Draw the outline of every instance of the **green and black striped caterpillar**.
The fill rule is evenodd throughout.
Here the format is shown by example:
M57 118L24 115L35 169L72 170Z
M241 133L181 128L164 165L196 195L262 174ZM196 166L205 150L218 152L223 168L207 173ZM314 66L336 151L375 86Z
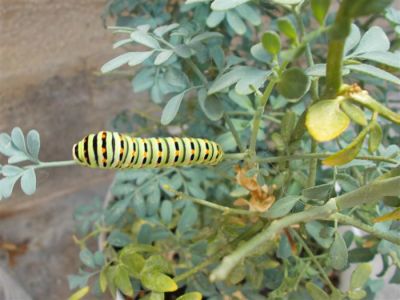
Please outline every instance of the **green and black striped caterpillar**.
M214 165L220 162L223 157L223 152L220 145L214 142L205 139L168 137L160 138L141 138L133 137L115 132L102 131L96 134L90 134L74 145L72 150L74 160L82 165L94 168L110 169L113 168L156 168L174 166L188 166L197 164Z

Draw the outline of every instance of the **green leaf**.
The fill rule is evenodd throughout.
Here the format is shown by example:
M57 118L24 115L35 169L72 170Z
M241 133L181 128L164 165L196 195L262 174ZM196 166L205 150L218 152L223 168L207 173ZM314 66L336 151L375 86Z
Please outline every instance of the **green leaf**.
M8 177L20 175L23 171L24 173L24 169L21 168L17 166L11 165L6 165L2 167L1 172L3 176Z
M287 196L282 198L275 202L267 212L263 214L265 216L271 218L279 218L284 216L289 213L294 206L296 204L300 197L298 196Z
M190 293L185 293L185 294L177 298L176 300L201 300L202 298L202 294L198 292L188 292Z
M144 52L136 52L136 55L131 58L128 63L129 66L134 66L139 64L143 62L148 58L155 52L153 51L148 51Z
M288 238L285 234L281 234L278 249L276 253L276 256L281 259L288 259L292 254L290 243Z
M271 71L266 71L253 68L249 68L247 73L244 77L239 80L235 86L235 91L240 95L246 95L254 93L254 91L260 88L265 82L267 78L271 73Z
M221 10L228 10L236 7L240 5L250 1L251 0L228 0L230 1L222 0L214 0L211 5L211 9L214 10L218 11Z
M223 104L221 100L215 96L211 95L207 97L207 93L205 89L203 89L204 92L202 93L204 96L199 98L200 105L203 111L208 118L213 121L216 121L222 118L224 112L223 109Z
M250 51L253 57L262 62L266 63L270 63L272 59L272 56L267 52L265 50L261 43L257 43L251 47Z
M340 104L340 108L346 113L348 117L350 117L353 121L362 126L367 126L367 121L364 113L362 109L361 109L356 105L353 104L349 101L342 101Z
M95 268L95 264L94 257L92 253L89 249L85 248L83 248L80 252L79 256L82 263L87 266L91 268Z
M298 99L302 97L308 90L310 86L310 80L308 76L304 72L302 69L295 67L288 69L283 72L277 85L277 89L280 94L285 97L289 99Z
M363 299L367 296L367 292L364 290L357 290L351 291L353 290L349 291L348 292L348 297L352 300L359 300Z
M107 241L112 245L118 247L122 247L132 242L132 240L130 236L129 235L118 230L113 230L109 236L108 235Z
M197 221L198 216L198 212L195 206L190 204L187 204L184 209L180 218L177 226L177 230L182 233L186 231L192 227Z
M259 26L261 23L262 22L261 17L259 11L252 7L252 6L245 4L243 5L241 5L235 8L239 15L244 19L254 26Z
M128 270L123 266L119 265L116 267L114 281L117 288L124 294L132 297L134 293L134 291L130 281Z
M213 28L219 25L224 19L226 15L226 13L222 11L212 11L207 18L206 23L208 27Z
M372 153L376 151L381 143L383 138L383 132L381 127L379 123L375 121L373 121L373 123L370 128L368 143L368 151Z
M381 51L385 52L389 50L390 46L390 42L382 28L376 26L372 26L362 37L357 47L350 56L351 57L355 56L359 54L370 52Z
M120 256L120 262L125 266L129 273L131 275L137 278L139 278L141 272L145 264L145 260L142 255L139 254L129 249L124 248L121 252L119 258Z
M300 3L305 0L273 0L273 2L278 4L285 5L285 6L288 5L296 5Z
M381 0L377 1L365 0L347 0L343 2L343 8L346 12L346 16L350 17L351 18L356 18L362 16L378 14L384 10L388 5L392 3L393 0Z
M140 52L127 52L113 59L106 63L101 67L101 71L102 73L106 73L114 70L120 67L125 64L126 64L132 59L139 53L142 53Z
M331 183L326 183L328 184L324 184L304 189L302 192L302 196L308 199L323 200L327 200L330 196L333 190L333 187Z
M16 147L18 149L26 153L27 152L26 148L24 135L20 127L14 127L11 133L11 138L12 142Z
M344 55L345 55L350 51L359 43L361 38L361 34L359 28L354 24L351 25L351 30L349 36L346 38L344 50Z
M323 25L326 16L330 6L331 0L311 0L311 6L314 16L321 26L322 25Z
M338 270L342 270L343 269L347 266L348 258L348 252L346 244L343 238L340 234L336 232L334 241L330 249L329 254L331 261L331 265L334 269Z
M106 291L107 287L107 278L106 273L108 268L107 267L102 269L99 275L99 284L101 292L104 293Z
M277 21L277 23L278 29L290 39L293 40L297 40L297 32L295 27L289 18L285 17L283 18L279 18Z
M226 13L227 17L227 21L230 27L239 35L243 35L246 31L246 26L245 24L238 14L234 11L229 11Z
M156 57L154 63L156 65L160 65L167 61L174 53L174 51L172 50L162 50Z
M172 274L174 270L171 264L167 259L160 255L152 255L146 260L145 265L142 271L142 272L146 272L155 271L165 273Z
M20 177L21 176L14 176L10 177L2 178L0 181L0 192L4 198L7 198L11 196L14 186L16 182Z
M27 170L23 172L21 179L21 188L23 192L27 195L32 195L36 190L36 176L34 168L28 168Z
M195 36L190 40L189 44L194 44L205 41L211 39L215 38L219 38L220 39L224 37L225 36L220 33L216 32L212 32L206 31L207 32L203 32Z
M366 262L370 261L374 258L375 254L375 251L368 248L353 248L355 249L351 249L348 254L348 259L350 263L355 263Z
M236 83L241 79L245 77L250 70L254 69L254 68L242 66L239 66L234 68L230 71L216 78L209 88L208 93L208 95L210 95L221 91Z
M166 299L164 297L165 294L164 293L152 292L150 293L148 298L142 298L140 299L147 300L162 300Z
M313 300L330 300L330 298L328 294L319 287L313 283L311 282L307 282L306 284L306 288Z
M177 23L174 23L170 24L157 27L153 32L156 36L161 37L167 33L179 27L180 25Z
M355 56L355 58L363 60L368 60L387 65L388 66L396 68L400 68L400 53L394 53L382 51L376 51L372 52L369 52L365 53Z
M157 40L150 36L148 33L141 30L137 30L133 32L132 32L130 38L131 36L132 41L134 41L138 43L146 46L150 48L156 49L160 48L160 46Z
M77 291L68 298L68 300L78 300L82 299L85 295L87 295L90 289L89 286L86 286L82 288Z
M293 131L296 125L296 114L292 111L287 111L283 117L282 119L281 126L281 133L282 137L286 144L289 144L292 134Z
M167 200L163 200L161 205L160 212L161 218L162 220L165 224L169 224L171 222L172 218L173 209L171 201Z
M324 248L327 249L330 247L333 241L332 236L334 232L334 229L328 226L317 221L313 221L306 223L305 227L309 235L320 245Z
M164 108L162 113L161 120L161 124L166 125L167 125L172 122L175 118L178 112L186 91L183 92L178 94L172 97L168 102Z
M243 108L248 111L252 112L255 110L251 101L248 96L238 94L235 90L231 90L228 95L231 100L236 104L242 108Z
M369 278L370 275L372 270L371 266L367 263L362 263L364 264L359 264L353 272L351 276L350 284L350 288L351 290L355 290L363 287Z
M174 49L174 52L179 56L183 58L189 58L192 54L191 48L189 46L182 44L181 45L177 45Z
M316 141L321 142L332 140L337 137L343 133L346 129L350 123L350 119L344 112L340 110L340 101L334 100L324 100L318 102L310 107L307 113L306 118L306 126L309 132ZM322 119L321 116L325 116Z
M397 77L388 72L374 66L365 64L350 64L352 65L347 65L346 67L353 71L354 71L362 73L391 82L395 84L400 85L400 79Z
M347 163L354 159L357 156L361 149L363 142L368 131L367 130L363 130L347 147L337 152L323 160L323 164L327 165L332 166L342 165Z
M27 136L27 148L30 154L34 159L38 159L39 152L40 148L40 136L37 130L30 130Z
M160 206L161 198L161 192L158 186L156 186L155 188L154 186L153 192L147 197L146 202L146 213L149 217L150 216L156 215Z
M113 49L116 49L127 44L132 43L132 39L130 38L126 39L123 39L118 41L113 44Z
M141 281L144 287L150 290L157 292L170 292L175 291L179 288L178 287L174 280L172 279L168 276L162 273L155 271L149 271L141 274Z
M272 31L267 31L262 35L261 40L262 45L266 51L274 55L276 55L280 52L281 46L280 38L278 34L276 32Z

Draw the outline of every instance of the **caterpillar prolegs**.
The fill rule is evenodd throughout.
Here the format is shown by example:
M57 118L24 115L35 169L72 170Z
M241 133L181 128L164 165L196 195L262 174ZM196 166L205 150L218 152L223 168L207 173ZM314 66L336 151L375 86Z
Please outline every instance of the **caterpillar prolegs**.
M102 131L96 134L90 134L73 146L73 157L75 161L82 165L94 168L110 169L115 168L158 168L172 166L188 166L197 164L210 165L214 165L220 162L223 157L223 152L220 145L214 142L205 139L191 138L161 137L163 138L141 138L133 137L115 132Z

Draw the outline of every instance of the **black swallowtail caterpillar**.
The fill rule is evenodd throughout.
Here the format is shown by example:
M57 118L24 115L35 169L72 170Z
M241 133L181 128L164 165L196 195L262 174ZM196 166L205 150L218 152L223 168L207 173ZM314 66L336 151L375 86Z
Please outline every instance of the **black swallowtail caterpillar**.
M173 166L187 166L197 164L214 165L220 162L223 157L223 152L220 145L214 142L205 139L168 137L158 138L141 138L133 137L115 132L102 131L96 134L90 134L73 146L73 157L75 161L82 165L94 168L101 168L105 169L116 168L155 168Z

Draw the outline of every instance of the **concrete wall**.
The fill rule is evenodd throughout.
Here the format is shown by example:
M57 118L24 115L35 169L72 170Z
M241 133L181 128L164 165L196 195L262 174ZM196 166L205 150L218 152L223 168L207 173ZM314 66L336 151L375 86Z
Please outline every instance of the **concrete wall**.
M100 16L107 0L0 0L0 132L9 132L14 126L20 126L25 132L35 127L41 134L42 148L40 156L42 161L65 160L71 159L71 145L86 134L107 128L110 118L123 109L143 109L147 102L132 93L129 81L96 75L102 64L119 53L112 49L113 34L104 28ZM71 241L74 230L72 212L77 205L90 202L97 195L102 198L114 173L110 171L98 171L77 167L40 170L38 174L38 191L31 197L23 196L17 184L12 199L0 203L0 249L3 241L16 244L28 242L28 252L16 258L16 265L8 270L34 299L66 299L69 293L66 275L78 271L78 247ZM2 265L6 264L5 256L0 255ZM0 157L0 165L5 162L4 157Z

